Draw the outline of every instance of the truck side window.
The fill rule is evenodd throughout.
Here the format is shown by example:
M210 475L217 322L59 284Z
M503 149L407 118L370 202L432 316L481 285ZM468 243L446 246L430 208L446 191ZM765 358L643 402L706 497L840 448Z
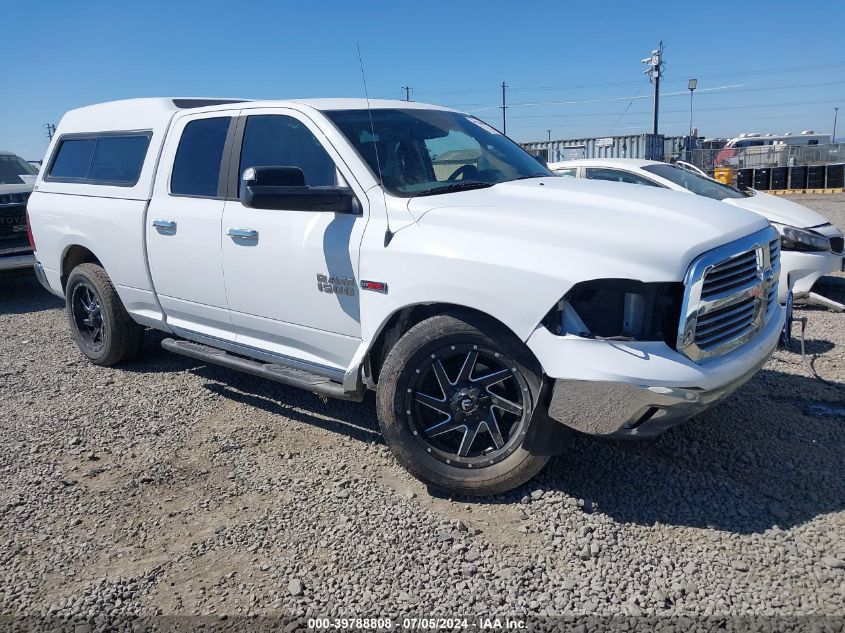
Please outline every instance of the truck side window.
M281 115L256 115L248 117L243 140L240 163L240 175L249 167L264 166L280 166L299 167L303 172L306 186L337 186L337 174L334 162L319 141L304 124L292 117Z
M170 190L172 195L214 197L218 196L218 186L224 146L230 123L232 117L215 117L195 120L188 123L183 131L176 154L170 185Z

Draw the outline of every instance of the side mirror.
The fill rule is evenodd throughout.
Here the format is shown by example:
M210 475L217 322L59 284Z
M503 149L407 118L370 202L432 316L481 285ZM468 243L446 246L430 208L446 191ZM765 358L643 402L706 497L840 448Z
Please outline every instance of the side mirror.
M287 166L257 166L246 169L242 176L240 191L240 199L243 205L250 208L274 210L317 211L357 214L361 214L361 206L353 191L347 187L328 186L312 187L306 185L304 175L300 168Z

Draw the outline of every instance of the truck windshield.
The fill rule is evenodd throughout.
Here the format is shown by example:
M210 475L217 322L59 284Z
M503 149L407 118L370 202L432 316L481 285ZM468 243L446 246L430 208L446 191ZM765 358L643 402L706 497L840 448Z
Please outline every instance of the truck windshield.
M743 198L748 196L731 187L684 169L668 164L655 164L642 167L642 169L681 186L695 194L718 200L723 200L729 198Z
M0 154L0 184L20 184L33 182L38 172L34 167L16 155L10 154Z
M436 194L495 185L502 182L553 175L549 170L515 143L488 125L473 117L449 111L416 109L341 110L325 112L352 144L388 192L401 197Z

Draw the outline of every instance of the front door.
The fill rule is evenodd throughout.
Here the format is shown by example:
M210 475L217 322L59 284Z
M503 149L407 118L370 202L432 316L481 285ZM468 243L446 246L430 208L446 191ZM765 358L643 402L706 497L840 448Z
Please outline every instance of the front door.
M359 247L367 214L357 215L321 211L273 210L246 208L234 197L226 201L223 217L223 263L230 313L239 343L330 369L346 369L360 343L359 285L357 277ZM288 166L301 168L308 186L331 186L346 183L354 189L363 205L367 201L334 149L316 125L301 113L286 109L245 110L241 145L235 144L232 159L238 175L239 189L244 171L255 166Z
M221 225L224 205L226 179L221 177L221 166L228 157L224 155L230 131L234 133L236 117L230 113L215 112L180 117L174 122L170 139L164 149L160 165L173 167L171 173L159 173L146 218L146 234L150 269L154 286L168 323L185 335L189 332L230 340L235 338L229 317L222 265L221 242Z

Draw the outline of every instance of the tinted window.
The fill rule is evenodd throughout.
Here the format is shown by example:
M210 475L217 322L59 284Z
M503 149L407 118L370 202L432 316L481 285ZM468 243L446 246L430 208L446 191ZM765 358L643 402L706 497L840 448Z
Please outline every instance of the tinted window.
M19 184L31 181L38 174L37 170L24 160L15 155L9 154L0 154L0 184Z
M555 169L554 171L558 176L567 177L577 177L577 168L566 168L564 169Z
M69 179L127 186L134 185L139 178L149 143L149 135L106 135L94 138L66 139L61 141L48 176L53 179Z
M179 195L216 197L218 193L218 185L224 146L230 123L231 117L216 117L192 121L186 125L179 143L174 163L170 186L171 193Z
M718 182L710 178L701 176L693 172L668 164L653 164L642 167L647 171L672 182L698 195L718 200L723 200L727 198L742 198L747 196L731 187Z
M139 177L149 142L149 138L145 136L139 136L123 137L111 136L97 139L87 179L103 181L126 183L136 183Z
M61 142L50 172L50 177L61 178L77 178L82 179L87 177L96 143L96 139L81 139L79 140L65 140Z
M660 186L655 183L647 179L625 171L613 169L601 168L586 168L586 178L609 181L652 186Z
M332 159L317 139L304 124L294 118L278 115L258 115L248 117L243 142L240 164L240 175L249 167L266 166L284 166L301 168L307 186L335 186L337 182L336 168Z

